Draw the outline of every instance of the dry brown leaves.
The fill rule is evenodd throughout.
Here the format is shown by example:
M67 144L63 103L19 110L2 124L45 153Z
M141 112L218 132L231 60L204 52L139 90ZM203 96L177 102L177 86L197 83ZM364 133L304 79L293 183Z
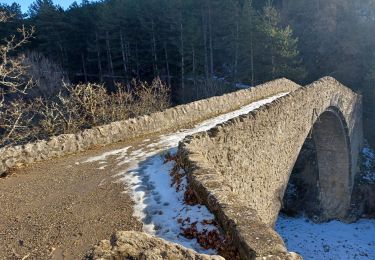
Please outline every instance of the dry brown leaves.
M184 199L186 204L189 205L195 205L199 204L199 202L196 195L195 195L194 191L190 185L189 185L186 190L184 194Z
M217 251L219 255L220 255L227 259L240 259L238 250L233 246L232 239L227 235L221 234L219 224L213 219L206 219L198 223L202 226L208 226L199 231L197 227L198 222L191 222L191 219L188 217L184 219L180 218L177 220L181 227L181 235L188 239L196 239L200 246L206 250L212 249ZM172 180L172 186L174 186L177 192L181 190L181 184L185 174L182 169L183 167L182 159L177 155L166 154L164 163L174 161L174 165L170 173ZM184 195L184 200L185 204L193 206L194 205L199 205L199 201L191 186L189 184L186 188ZM215 225L216 229L209 228L207 227Z
M183 220L181 219L178 220L181 225L186 227L181 227L181 234L188 239L196 239L200 246L206 250L213 249L217 251L219 255L220 255L227 259L240 259L238 251L233 245L232 240L227 236L225 236L219 232L219 225L215 220L211 219L203 220L200 224L204 226L207 225L213 225L218 228L213 230L203 229L203 231L198 231L197 226L198 222L190 223L190 219L188 218Z

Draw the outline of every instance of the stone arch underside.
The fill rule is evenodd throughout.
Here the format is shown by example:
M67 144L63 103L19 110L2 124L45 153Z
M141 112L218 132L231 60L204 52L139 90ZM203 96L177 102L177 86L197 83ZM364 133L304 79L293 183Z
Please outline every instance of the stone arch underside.
M316 119L302 147L298 153L298 159L294 165L293 176L290 177L288 189L284 194L284 208L296 206L296 211L302 211L309 217L316 221L323 221L336 218L344 219L350 206L350 196L352 188L352 174L351 163L350 142L347 125L344 117L340 111L335 107L330 107L320 115L313 115ZM288 193L292 193L295 197L293 202L288 205ZM293 211L293 208L288 210Z
M357 160L362 141L361 97L332 78L324 78L308 86L303 87L249 114L233 119L206 132L197 134L186 139L180 146L180 152L186 160L186 168L192 185L197 195L214 213L223 227L237 242L243 257L288 253L282 240L273 229L281 206L284 193L292 170L305 140L312 134L316 147L318 156L320 205L322 210L321 220L335 218L344 219L349 206L353 179L357 169Z

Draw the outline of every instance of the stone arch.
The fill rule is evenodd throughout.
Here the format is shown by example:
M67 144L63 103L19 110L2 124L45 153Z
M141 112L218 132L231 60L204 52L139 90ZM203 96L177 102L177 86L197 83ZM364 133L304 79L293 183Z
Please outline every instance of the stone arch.
M291 173L307 137L311 132L319 146L320 166L320 183L324 182L325 187L320 187L319 194L329 199L322 204L323 209L319 220L339 219L344 220L348 219L353 180L358 168L359 152L362 146L362 108L361 97L332 78L325 77L307 86L297 89L271 103L240 117L232 119L206 132L198 133L185 139L180 145L179 150L184 159L190 183L197 196L214 213L224 230L234 237L244 259L252 259L252 255L261 256L285 254L287 251L283 242L273 228L278 216L287 184ZM333 136L318 133L321 132L332 132ZM336 173L330 174L333 169Z
M299 204L303 203L302 207L309 217L313 217L315 221L323 221L335 218L345 218L345 213L349 207L350 199L347 195L351 193L352 185L352 175L350 141L348 125L344 116L338 107L330 106L318 116L313 110L314 123L306 137L303 145L298 151L295 162L293 166L295 176L290 176L293 182L294 188L299 185L298 191L303 198L299 197Z

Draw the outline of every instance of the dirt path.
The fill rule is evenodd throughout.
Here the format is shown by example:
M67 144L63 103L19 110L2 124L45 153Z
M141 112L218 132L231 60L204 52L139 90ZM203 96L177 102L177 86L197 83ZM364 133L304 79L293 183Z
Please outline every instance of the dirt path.
M251 103L237 110L209 119L187 129L125 143L121 143L96 150L36 164L18 170L11 176L0 179L0 259L82 259L87 251L100 240L107 239L117 230L142 230L142 225L133 215L144 222L143 230L169 240L198 250L202 249L197 243L180 236L180 223L178 219L182 213L186 211L186 219L204 219L211 214L205 207L187 208L176 193L170 182L169 170L160 155L177 149L178 142L188 135L207 130L218 124L240 115L245 114L286 94L281 94Z
M15 171L11 176L0 179L0 259L44 259L82 259L87 251L100 240L107 239L117 230L141 230L141 223L132 217L133 211L133 203L129 196L124 192L124 185L119 182L115 183L116 179L113 175L116 167L106 170L98 170L99 163L77 164L77 162L115 148L117 146L112 146L95 151L48 161L32 165ZM119 148L126 144L118 144Z

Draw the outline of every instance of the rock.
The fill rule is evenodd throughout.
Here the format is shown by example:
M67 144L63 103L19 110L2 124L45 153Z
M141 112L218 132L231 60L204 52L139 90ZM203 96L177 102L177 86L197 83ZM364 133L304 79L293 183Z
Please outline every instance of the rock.
M180 245L163 240L141 232L127 231L118 231L111 239L111 241L105 240L98 243L88 254L88 259L95 259L99 260L110 259L141 259L139 260L174 259L211 260L220 260L225 259L220 256L211 256L197 253L194 250L188 249Z
M286 254L281 253L277 255L271 255L259 257L256 258L256 260L302 260L303 258L299 255L293 252L288 252L290 253L284 253Z

